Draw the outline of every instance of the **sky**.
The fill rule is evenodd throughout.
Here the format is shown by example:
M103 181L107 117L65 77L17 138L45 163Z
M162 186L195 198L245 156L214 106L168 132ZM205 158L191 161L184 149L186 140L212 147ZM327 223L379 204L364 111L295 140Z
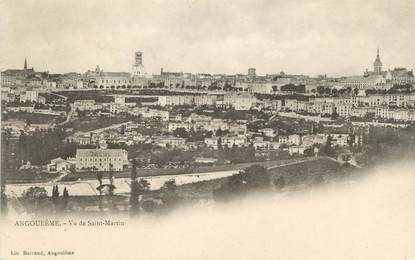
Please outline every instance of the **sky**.
M367 68L372 69L377 47L379 47L384 68L404 67L415 68L414 38L415 32L415 1L410 0L392 1L385 0L347 1L320 0L308 1L295 0L289 1L271 0L241 1L190 0L168 1L157 0L153 1L121 0L116 1L46 0L0 0L1 15L0 20L0 69L22 68L25 56L29 65L39 71L58 73L74 71L79 72L95 69L97 63L105 71L131 71L134 51L141 49L147 73L159 73L161 66L166 71L176 71L210 73L246 73L249 67L255 67L259 75L281 72L312 75L325 74L330 76L349 75L360 75Z

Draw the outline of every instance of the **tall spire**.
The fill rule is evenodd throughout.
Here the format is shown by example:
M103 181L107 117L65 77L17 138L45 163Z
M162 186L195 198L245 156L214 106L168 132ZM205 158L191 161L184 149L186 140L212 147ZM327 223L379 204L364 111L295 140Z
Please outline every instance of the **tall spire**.
M379 48L377 48L377 54L376 58L374 62L374 70L375 74L380 75L382 72L382 64L379 53Z
M27 70L27 60L25 56L24 66L24 70Z

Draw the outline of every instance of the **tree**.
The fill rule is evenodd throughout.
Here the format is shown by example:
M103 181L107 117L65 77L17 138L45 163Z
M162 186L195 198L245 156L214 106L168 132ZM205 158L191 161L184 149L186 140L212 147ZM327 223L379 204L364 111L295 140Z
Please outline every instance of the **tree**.
M132 169L130 175L130 177L131 181L135 181L137 177L137 172L136 168L138 163L137 162L135 159L132 162Z
M189 137L189 133L187 132L185 128L181 127L178 128L177 128L173 131L173 135L177 137L183 138L187 138Z
M36 211L40 209L50 209L52 205L48 204L48 193L44 187L42 187L35 186L29 188L23 192L22 197L26 202L27 200L26 209L28 210L32 210Z
M143 193L150 190L150 183L146 180L141 178L138 183L140 191L140 192L144 192Z
M283 176L279 176L275 181L274 179L274 184L275 188L280 189L284 188L286 184L285 180Z
M163 203L166 207L167 208L173 207L178 201L179 199L179 197L176 190L177 190L177 186L175 180L176 179L171 179L167 181L166 181L160 189L161 199Z
M55 204L56 202L56 201L59 197L59 192L58 185L54 185L52 191L52 200Z
M64 187L63 194L63 198L68 198L69 196L69 195L68 191L66 187Z
M323 148L322 150L321 148L321 152L325 155L330 157L334 157L335 156L334 154L334 150L332 146L332 139L333 139L331 135L330 134L327 138L326 142Z
M247 168L246 168L243 174L244 180L247 184L248 189L263 189L268 188L270 183L270 179L266 168L262 166L257 165L253 165Z
M22 195L23 198L34 199L44 199L48 197L48 194L45 188L43 187L33 186L35 187L31 187L24 191Z
M264 191L270 189L270 179L268 174L267 169L262 166L256 165L252 165L242 171L238 174L233 175L227 178L227 182L226 182L219 188L214 191L214 196L216 200L229 200L238 197L242 195L246 195L250 192Z
M137 179L137 173L136 169L137 163L135 160L132 163L131 177L130 192L130 203L131 215L135 216L139 214L140 208L140 196L144 194L146 192L150 190L150 183L146 180L141 178L138 182Z
M97 189L98 189L100 194L101 195L102 195L102 183L103 185L102 181L103 177L103 173L100 171L98 172L97 173L97 180L99 181L99 185ZM101 197L100 195L100 199L101 199Z
M114 194L113 193L114 185L113 186L114 176L113 166L110 162L109 167L109 173L110 189L110 195Z
M67 207L67 205L69 201L69 195L68 191L66 187L64 187L62 199L62 208L64 211Z
M353 93L356 97L358 95L359 91L359 89L358 88L354 88L353 91Z

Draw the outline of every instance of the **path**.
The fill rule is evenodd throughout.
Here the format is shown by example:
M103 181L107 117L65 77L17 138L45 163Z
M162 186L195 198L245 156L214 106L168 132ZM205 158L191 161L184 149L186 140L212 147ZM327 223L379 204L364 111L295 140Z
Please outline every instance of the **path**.
M127 121L129 122L119 123L121 124L116 124L106 127L93 130L86 132L84 132L84 134L97 133L99 133L110 129L119 128L124 125L126 125L132 123L132 121Z
M67 114L67 116L66 120L58 124L59 125L64 125L69 122L72 116L72 115L74 112L72 104L70 104L70 110Z

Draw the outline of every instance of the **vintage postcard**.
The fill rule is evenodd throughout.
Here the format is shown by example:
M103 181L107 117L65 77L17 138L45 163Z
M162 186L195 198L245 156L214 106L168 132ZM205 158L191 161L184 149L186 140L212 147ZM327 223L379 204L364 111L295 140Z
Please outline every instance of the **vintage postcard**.
M415 0L292 0L223 1L213 0L0 0L1 141L0 260L34 259L235 260L415 260Z

